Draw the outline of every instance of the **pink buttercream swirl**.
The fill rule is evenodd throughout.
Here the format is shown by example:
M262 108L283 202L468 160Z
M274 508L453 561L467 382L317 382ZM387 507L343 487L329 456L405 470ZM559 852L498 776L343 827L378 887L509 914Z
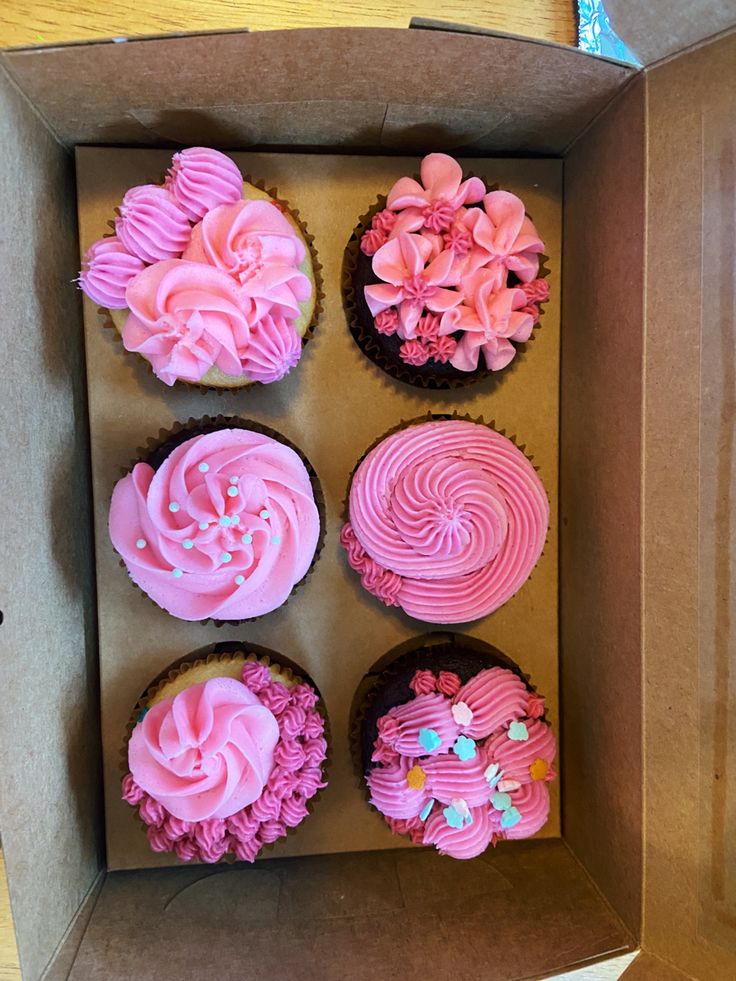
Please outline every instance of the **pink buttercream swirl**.
M296 584L307 574L316 550L321 525L309 474L296 452L271 437L245 429L222 429L193 437L175 448L156 471L147 463L140 463L114 487L109 515L109 531L113 545L123 559L132 580L167 612L182 620L221 619L242 620L267 613L283 604Z
M165 182L165 186L191 221L198 221L210 210L222 204L234 203L242 197L243 182L239 169L226 155L212 149L200 147L191 147L174 154Z
M348 555L348 561L352 568L360 574L362 586L387 606L399 605L397 598L402 586L401 577L377 563L367 554L358 541L349 522L341 529L340 540Z
M81 288L94 302L109 309L123 309L127 306L126 297L126 290L129 284L145 267L143 260L130 253L116 236L110 236L93 243L84 256L83 267L78 280Z
M114 223L117 237L128 252L136 256L146 263L154 263L160 260L179 258L187 247L191 236L191 227L187 216L167 190L157 185L141 185L128 190L124 196Z
M486 370L501 371L516 356L515 344L528 340L539 317L539 304L549 298L547 280L538 279L539 255L545 248L519 197L505 191L488 192L482 180L473 177L463 182L461 166L446 154L429 154L421 163L421 183L402 177L390 191L386 209L375 215L359 246L372 260L372 269L379 282L364 286L365 299L379 333L390 334L380 319L387 308L398 310L397 333L406 343L400 347L399 357L417 369L431 362L449 363L459 372L473 372L478 366L481 353ZM421 324L425 318L441 318L441 327L432 333ZM413 343L416 337L433 342L428 349Z
M280 681L275 681L265 666L251 662L243 666L243 683L231 678L218 678L192 686L171 699L165 699L153 706L134 730L129 745L130 772L123 778L123 799L137 807L153 851L174 851L182 861L218 862L229 851L239 860L253 862L263 845L277 840L308 816L308 801L325 785L322 769L326 756L326 741L306 736L308 729L321 732L325 724L316 708L316 694L309 684L299 683L289 689ZM286 771L275 761L286 742L292 763L296 761L295 745L309 764ZM309 709L297 704L307 691L315 702ZM263 695L270 695L270 703L284 705L278 713L266 708ZM286 692L286 700L276 697L277 688ZM249 680L256 682L257 692L250 687Z
M455 673L440 672L431 691L430 671L416 671L409 687L419 693L378 720L378 738L374 744L373 765L366 778L372 804L380 811L394 833L406 835L415 843L435 846L439 852L460 859L474 858L498 839L527 838L543 826L550 810L547 784L554 776L552 765L556 749L554 735L546 723L524 716L524 708L536 697L512 670L495 667L480 671L463 686ZM508 791L500 792L498 784L508 779ZM429 732L435 743L424 743ZM461 725L455 717L471 721ZM443 695L436 688L447 688Z
M393 308L389 308L380 312L374 319L374 324L376 331L380 334L387 336L392 336L397 332L399 321L397 311Z
M359 572L365 587L368 568L397 577L390 590L390 600L416 619L440 623L458 623L482 618L506 602L525 582L541 554L548 526L549 506L543 486L530 462L506 437L483 425L457 420L442 420L408 427L384 439L359 465L354 475L349 496L350 519L340 534L351 567Z

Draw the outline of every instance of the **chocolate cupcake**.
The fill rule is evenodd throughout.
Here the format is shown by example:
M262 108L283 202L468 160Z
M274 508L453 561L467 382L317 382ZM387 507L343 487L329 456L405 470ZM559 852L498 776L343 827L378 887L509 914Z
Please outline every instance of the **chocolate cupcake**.
M109 535L132 580L151 600L175 618L191 621L240 622L267 614L285 603L296 586L306 578L321 548L324 510L319 482L307 459L279 433L255 423L231 417L191 421L153 442L113 490L109 516Z
M353 747L371 802L395 833L406 836L415 844L433 845L440 853L458 859L471 859L499 840L527 838L541 829L549 814L548 782L554 779L555 738L544 716L544 702L513 662L492 646L462 635L433 634L402 646L401 653L383 659L383 667L367 677L353 717Z
M464 180L460 165L448 155L436 153L422 159L420 182L405 176L361 219L346 250L342 282L350 331L365 354L391 376L418 387L451 388L469 384L509 366L539 320L541 304L550 296L547 281L540 277L540 258L545 247L519 197L504 190L491 190L476 176Z

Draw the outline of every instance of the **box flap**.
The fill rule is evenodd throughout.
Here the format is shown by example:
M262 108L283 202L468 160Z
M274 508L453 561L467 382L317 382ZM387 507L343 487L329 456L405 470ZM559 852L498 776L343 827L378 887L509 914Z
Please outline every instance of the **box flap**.
M644 65L650 65L683 50L688 47L736 26L736 11L733 4L719 0L649 0L633 3L629 0L604 0L611 24L618 35L635 54Z
M269 146L398 148L413 151L451 149L478 154L496 152L559 154L611 99L635 70L572 49L509 38L404 29L366 29L352 28L240 33L10 51L2 55L10 73L65 143L157 145L167 142L208 142L223 147ZM440 82L427 86L427 67Z

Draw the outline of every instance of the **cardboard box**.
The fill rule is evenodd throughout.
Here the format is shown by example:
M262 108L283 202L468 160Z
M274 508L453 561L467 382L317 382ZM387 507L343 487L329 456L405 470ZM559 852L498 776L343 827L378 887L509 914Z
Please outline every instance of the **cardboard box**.
M519 978L541 976L641 945L644 951L625 974L633 979L736 977L736 899L733 674L734 325L733 312L736 35L725 31L733 18L720 2L658 3L609 3L613 26L648 67L641 71L556 45L449 31L325 30L177 38L5 52L2 77L3 335L11 383L5 386L1 511L4 579L0 735L0 822L24 978L277 978ZM535 155L562 159L564 192L560 476L560 667L562 758L562 838L509 845L470 863L451 863L418 849L278 859L247 867L106 872L98 722L99 702L87 411L80 297L68 287L77 270L74 145L160 146L178 142L244 148L386 153L447 149L458 155Z

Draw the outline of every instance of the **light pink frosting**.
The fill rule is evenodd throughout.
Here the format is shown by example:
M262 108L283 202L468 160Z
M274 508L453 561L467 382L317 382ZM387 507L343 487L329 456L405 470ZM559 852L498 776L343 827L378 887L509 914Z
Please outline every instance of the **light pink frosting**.
M474 177L463 182L461 165L445 154L429 154L421 163L421 183L407 177L400 179L389 192L386 209L377 213L361 238L360 249L372 259L373 274L381 281L364 286L365 299L379 333L392 333L395 316L396 332L405 343L398 354L405 363L418 368L430 362L449 363L460 372L474 372L482 352L486 368L496 372L507 366L516 354L515 344L526 342L539 318L539 303L548 299L548 291L540 288L528 293L510 287L536 283L543 244L519 197L505 191L488 192L483 181ZM417 324L428 314L441 317L440 337L423 334ZM413 339L423 336L434 344L418 345Z
M115 221L116 235L127 250L148 264L162 260L180 257L190 241L191 227L186 215L166 189L156 185L141 185L129 189L124 196Z
M273 438L244 429L223 429L209 434L195 436L173 450L156 472L148 463L140 463L114 487L109 516L109 530L113 545L124 560L131 579L161 607L181 620L198 620L209 618L241 620L265 614L282 605L312 564L321 526L308 471L296 452Z
M224 154L212 149L200 147L191 147L174 154L171 167L166 178L165 185L190 220L198 221L210 210L219 205L236 202L242 197L243 181L238 167Z
M413 842L433 845L442 853L461 859L473 858L499 838L519 839L535 834L546 821L550 809L547 783L555 777L552 764L557 746L550 726L539 717L532 718L525 714L527 709L536 714L543 710L543 698L530 691L520 677L507 668L495 667L482 670L462 686L457 674L418 670L408 686L415 696L378 719L378 736L366 780L372 802L395 833L408 835Z
M173 851L183 861L217 862L229 851L238 859L253 862L263 845L276 841L308 816L307 803L325 784L322 771L328 745L322 736L324 722L316 707L317 695L308 683L297 683L290 690L262 664L247 662L242 669L242 683L232 678L218 678L192 686L174 697L157 703L134 729L128 749L130 770L122 782L122 797L137 808L153 851ZM293 746L301 747L300 759L287 766L277 762L279 755L295 757ZM279 753L285 743L292 744L291 753ZM186 810L187 818L177 816Z
M364 587L385 601L379 590L371 589L371 577L383 586L387 576L393 576L388 605L399 605L410 615L429 622L458 623L486 616L507 601L526 581L542 552L549 521L549 507L542 483L526 457L505 437L486 426L458 420L442 420L408 427L386 438L365 457L354 474L349 497L350 520L340 536L352 567L360 573Z
M275 748L279 738L279 729L274 715L240 682L230 678L217 678L188 688L172 699L165 699L153 706L133 732L129 746L129 767L135 783L174 816L186 821L202 821L207 818L226 818L250 804L260 796L273 767Z
M109 309L122 309L127 306L126 289L133 278L145 268L144 262L139 258L129 253L125 247L116 236L109 236L94 243L86 252L79 278L80 287L95 302Z

